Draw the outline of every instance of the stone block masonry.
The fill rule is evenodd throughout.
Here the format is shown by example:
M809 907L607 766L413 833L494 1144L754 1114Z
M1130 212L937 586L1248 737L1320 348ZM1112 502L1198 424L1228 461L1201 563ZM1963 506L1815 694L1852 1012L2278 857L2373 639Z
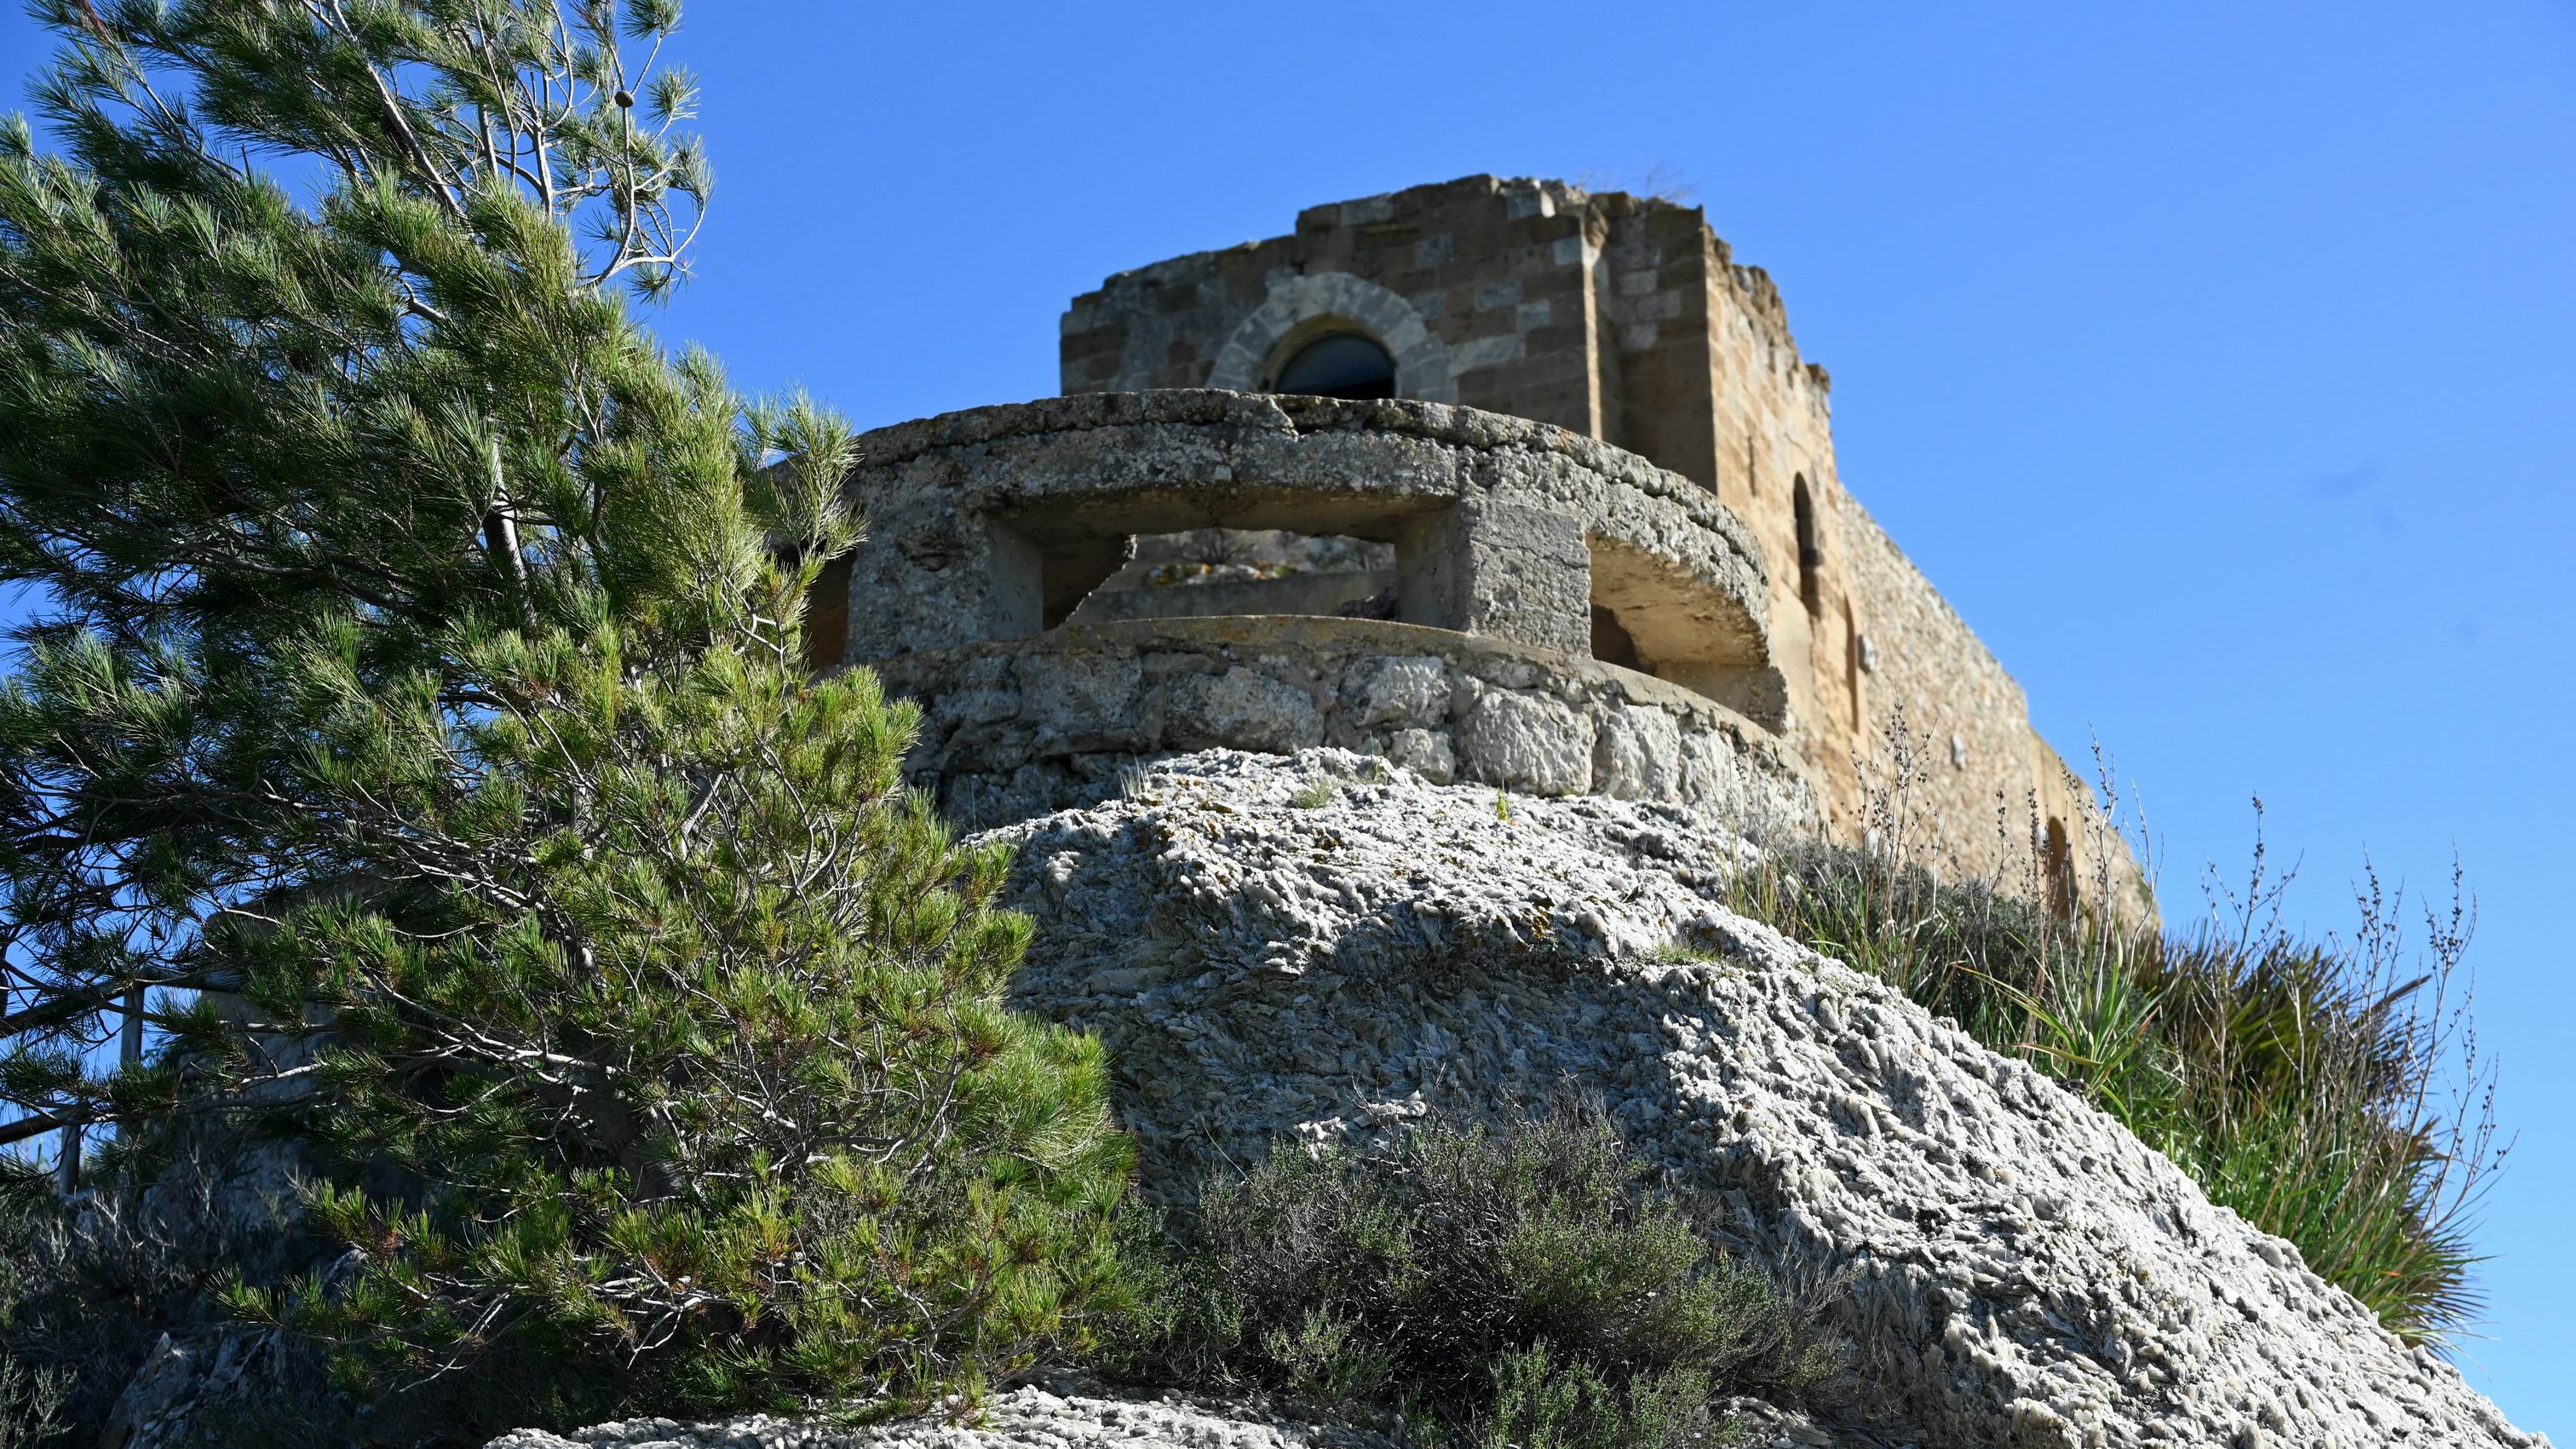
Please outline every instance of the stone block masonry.
M1812 782L1767 729L1694 691L1575 655L1397 622L1255 615L1066 626L1043 638L901 654L875 665L891 690L926 702L922 740L910 763L916 781L937 792L947 814L970 827L1004 823L1106 799L1139 760L1216 747L1279 754L1328 745L1379 757L1437 783L1475 783L1525 797L1596 794L1679 806L1714 825L1763 838L1811 830L1818 816Z
M1402 618L1412 622L1511 639L1579 655L1589 651L1590 556L1581 524L1571 515L1517 504L1469 499L1411 523L1398 556L1404 563L1397 577Z

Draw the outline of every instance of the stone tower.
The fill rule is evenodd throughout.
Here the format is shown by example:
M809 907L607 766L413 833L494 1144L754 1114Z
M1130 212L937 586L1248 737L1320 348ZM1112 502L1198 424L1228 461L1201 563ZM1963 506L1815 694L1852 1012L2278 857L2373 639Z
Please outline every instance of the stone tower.
M1766 563L1769 653L1786 696L1780 733L1821 784L1833 827L1850 837L1865 831L1865 786L1854 757L1879 758L1890 711L1900 705L1927 758L1912 803L1929 817L1943 848L1972 870L2009 870L2026 848L1998 838L1997 815L2030 823L2052 893L2090 876L2091 796L2030 726L2022 690L1842 485L1835 464L1826 369L1800 358L1779 293L1762 269L1737 263L1696 207L1549 182L1480 176L1304 210L1291 234L1122 272L1072 303L1062 320L1061 371L1066 394L1185 387L1271 393L1319 340L1356 335L1376 344L1391 365L1390 393L1546 422L1634 453L1693 482L1746 527ZM1669 675L1650 652L1618 661ZM2126 851L2107 839L2121 875L2135 879ZM1594 653L1613 658L1630 642L1607 636Z
M1138 758L1218 746L1278 752L1329 744L1509 791L1650 798L1752 830L1821 827L1851 841L1893 827L1940 864L2073 904L2089 890L2127 914L2145 908L2134 862L2054 751L2031 730L2021 689L1843 488L1834 463L1826 373L1801 359L1766 274L1735 263L1695 208L1553 183L1479 177L1307 210L1291 235L1124 272L1071 304L1062 326L1062 398L949 413L868 434L848 489L871 523L866 543L826 573L808 629L817 664L864 663L926 708L912 773L966 821L1016 819L1099 796ZM1886 787L1897 754L1910 756L1901 803ZM1901 712L1913 750L1892 750L1886 725Z

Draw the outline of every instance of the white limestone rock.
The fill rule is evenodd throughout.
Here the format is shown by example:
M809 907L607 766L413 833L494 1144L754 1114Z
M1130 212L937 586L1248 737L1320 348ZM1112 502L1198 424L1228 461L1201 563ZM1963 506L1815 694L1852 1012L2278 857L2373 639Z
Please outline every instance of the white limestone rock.
M491 1441L485 1449L1107 1449L1396 1449L1399 1441L1377 1430L1299 1417L1263 1396L1162 1395L1125 1394L1087 1382L1024 1386L993 1395L971 1425L935 1417L842 1429L757 1415L695 1425L661 1418L603 1424L565 1436L527 1429ZM1877 1449L1872 1443L1751 1400L1738 1406L1750 1449Z
M1860 1350L1851 1392L1820 1421L1748 1404L1763 1449L1803 1446L2230 1446L2234 1449L2531 1449L2548 1441L2518 1431L2444 1361L2400 1345L2357 1301L2308 1272L2294 1249L2215 1206L2170 1162L2024 1064L1995 1055L1886 988L1723 908L1723 886L1751 848L1666 805L1514 797L1506 819L1488 786L1439 787L1341 751L1316 749L1288 759L1214 752L1153 766L1119 799L995 832L1019 846L1014 892L1040 929L1015 991L1019 1005L1100 1033L1117 1064L1117 1109L1138 1140L1147 1195L1180 1201L1209 1173L1258 1158L1275 1140L1367 1139L1430 1111L1488 1112L1576 1087L1603 1102L1632 1148L1682 1186L1734 1206L1739 1247L1804 1271L1847 1275L1833 1314ZM1368 1435L1281 1422L1244 1407L1030 1398L1020 1390L973 1431L920 1423L831 1435L779 1424L609 1426L571 1439L514 1435L492 1449L1082 1445L1108 1442L1376 1449ZM1289 805L1319 774L1341 782L1329 804Z
M2406 1349L2358 1302L2305 1269L2294 1248L2215 1206L2169 1161L2023 1063L1995 1055L1891 990L1723 908L1722 886L1749 846L1705 831L1677 809L1594 798L1514 799L1505 820L1487 787L1436 787L1400 773L1373 785L1359 756L1314 749L1291 760L1213 753L1157 765L1126 798L1018 826L1020 900L1040 925L1017 999L1105 1037L1152 1195L1180 1199L1204 1173L1257 1158L1273 1140L1366 1137L1427 1111L1542 1102L1569 1082L1602 1100L1633 1148L1684 1186L1745 1207L1747 1247L1852 1278L1836 1314L1862 1351L1848 1425L1891 1443L2036 1446L2263 1445L2347 1449L2536 1445L2435 1355ZM1318 772L1349 780L1322 808L1292 808L1287 798Z
M1238 749L1281 753L1317 743L1323 735L1323 719L1307 692L1239 664L1218 675L1188 675L1172 683L1164 728L1165 738L1186 747L1218 743Z
M1447 716L1453 687L1442 661L1428 657L1378 657L1353 666L1344 689L1349 725L1365 730L1392 726L1400 730L1438 725Z
M1396 732L1385 751L1386 757L1393 763L1416 774L1429 783L1443 785L1451 783L1455 776L1456 766L1452 742L1447 734L1431 729L1409 728Z

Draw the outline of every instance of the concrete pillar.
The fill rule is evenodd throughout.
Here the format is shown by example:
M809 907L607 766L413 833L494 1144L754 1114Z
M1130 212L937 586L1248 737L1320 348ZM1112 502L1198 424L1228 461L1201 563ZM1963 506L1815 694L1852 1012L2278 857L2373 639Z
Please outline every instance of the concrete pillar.
M1590 649L1590 556L1580 522L1562 513L1470 498L1418 520L1398 539L1398 617L1404 621L1518 641L1585 657Z

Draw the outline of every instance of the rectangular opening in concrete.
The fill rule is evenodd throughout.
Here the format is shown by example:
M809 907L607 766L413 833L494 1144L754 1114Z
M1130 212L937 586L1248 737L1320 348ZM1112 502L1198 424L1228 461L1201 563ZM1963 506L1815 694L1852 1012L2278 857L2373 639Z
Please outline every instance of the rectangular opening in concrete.
M1714 591L1641 552L1595 538L1589 541L1591 652L1594 658L1684 686L1774 729L1786 722L1780 673L1761 659L1758 634Z
M1180 532L1137 536L1135 557L1070 609L1069 622L1100 623L1142 619L1256 615L1308 615L1379 618L1395 616L1395 545L1343 535L1208 527Z

